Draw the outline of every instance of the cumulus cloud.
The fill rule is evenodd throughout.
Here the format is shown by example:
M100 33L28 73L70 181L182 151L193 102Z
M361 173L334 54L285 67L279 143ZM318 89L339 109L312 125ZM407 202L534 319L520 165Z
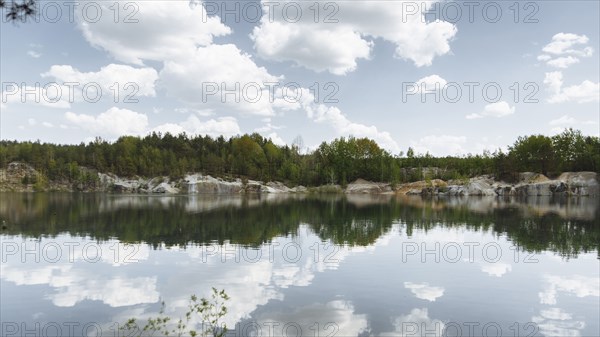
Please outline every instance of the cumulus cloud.
M118 88L118 97L119 101L124 101L128 95L132 95L131 99L136 99L140 96L149 96L151 97L156 95L155 84L158 78L158 74L156 70L148 67L144 68L136 68L126 65L110 64L103 67L98 72L82 72L69 65L53 65L48 72L42 74L42 77L49 77L53 78L60 83L77 83L75 92L81 92L83 87L88 84L98 85L101 87L103 95L113 95Z
M271 132L273 133L268 134L266 138L271 139L271 140L275 145L284 146L286 145L286 142L275 132Z
M53 108L69 108L72 102L69 97L69 88L58 84L45 85L25 86L15 83L6 82L2 84L1 101L2 109L8 109L10 105L24 104L37 106L41 106Z
M291 111L304 111L313 122L331 124L338 134L373 138L385 148L397 152L399 148L388 132L381 131L374 127L352 122L337 108L315 104L309 89L286 87L282 76L271 75L264 67L258 66L249 54L245 53L233 44L213 44L213 37L230 34L231 30L220 22L217 16L203 17L204 10L197 8L191 9L181 2L172 4L151 1L139 3L138 23L134 25L121 23L115 24L111 18L91 25L80 19L78 25L89 43L105 50L120 61L143 66L145 61L159 61L163 65L157 76L167 94L183 102L192 110L223 111L269 117ZM265 44L263 48L258 48L260 54L271 48L281 48L282 52L302 51L308 59L314 54L320 59L310 64L314 68L342 73L354 68L356 59L369 57L372 42L363 39L365 33L346 25L313 26L304 21L296 26L277 19L272 26L261 25L251 34L255 44ZM418 66L430 64L432 59L449 51L448 42L457 30L453 25L443 22L421 23L421 14L409 19L408 28L396 23L400 12L396 11L392 16L386 14L387 23L398 25L394 30L380 23L369 28L371 20L360 19L358 24L373 37L383 37L397 44L396 56L412 59ZM236 120L231 117L215 118L202 123L194 113L184 122L166 123L155 127L150 131L200 133L216 135L219 130L226 136L241 132ZM355 13L345 17L350 23L359 12L368 9L380 14L386 13L387 7L380 4L369 6L356 4L348 7ZM280 144L284 141L275 133L270 133L272 139ZM306 29L316 29L310 39L306 40ZM293 48L284 47L289 43L294 44ZM205 5L196 2L196 7ZM311 5L303 2L300 6Z
M255 27L251 35L257 53L263 58L279 61L291 61L299 65L318 72L327 71L337 75L342 75L355 70L359 59L369 59L375 39L380 38L396 45L395 57L410 60L418 67L431 65L434 58L450 52L450 40L455 36L457 29L453 24L443 21L426 22L423 18L423 8L418 4L406 2L336 2L328 7L322 3L317 4L331 14L335 23L329 22L324 16L316 19L311 15L303 15L297 20L290 20L289 12L280 10L287 4L282 4L279 8L268 5L268 1L263 1L263 16L259 26ZM313 13L314 9L309 8L313 3L295 2L295 7L300 7L301 13ZM432 6L429 1L425 6ZM372 20L373 16L379 19Z
M428 93L432 92L441 91L447 83L447 81L438 75L434 74L420 79L415 83L418 89L418 93Z
M130 110L113 107L96 116L85 114L78 114L71 112L66 112L65 117L67 121L85 130L98 134L114 136L129 135L142 135L147 128L148 124L148 120L147 115Z
M590 39L584 35L580 35L569 33L558 33L553 36L551 42L545 46L544 46L542 50L545 54L539 55L537 59L544 62L551 67L560 68L567 68L572 65L580 62L579 57L590 57L593 53L593 48L586 46Z
M151 129L149 132L159 132L163 134L168 133L175 135L183 133L191 135L208 135L212 137L217 137L222 135L225 137L230 137L241 133L241 131L236 118L232 117L221 117L204 121L194 115L190 115L185 121L178 123L168 123L162 124Z
M39 58L43 55L42 54L37 52L33 50L29 50L28 52L27 50L27 55L33 58Z
M416 141L410 141L411 145L417 153L429 153L434 156L453 155L461 155L466 153L464 146L468 139L464 136L438 135L428 135Z
M397 153L400 148L389 132L377 130L379 129L374 126L368 126L363 124L352 122L336 107L329 107L322 105L308 108L308 116L316 122L319 123L326 123L332 126L339 135L352 135L356 137L367 137L376 141L379 145L393 153Z
M444 294L444 288L442 287L431 286L427 283L420 283L404 282L404 287L412 292L417 298L427 300L433 302Z
M282 77L273 76L263 67L257 66L250 56L240 50L233 44L215 45L199 48L188 58L184 59L166 61L160 75L168 94L192 105L201 106L205 109L216 109L237 110L238 112L269 116L275 114L276 100L282 100L282 97L275 97L275 89L279 87L273 83L279 83Z
M320 72L327 70L336 75L343 75L356 69L358 59L369 59L373 43L362 38L360 34L349 28L339 27L331 30L327 30L315 25L307 25L303 26L281 22L270 22L264 19L260 27L256 27L251 36L255 43L255 47L261 57L278 61L293 61L307 68Z
M76 9L78 26L86 40L93 46L104 49L119 61L143 66L145 60L163 61L179 58L185 58L194 53L197 46L206 46L211 44L215 36L223 36L231 33L231 29L220 22L220 18L213 16L205 16L206 11L202 8L203 4L192 6L186 1L137 1L123 10L121 19L115 22L113 15L102 15L98 22L91 23L81 16L84 11ZM113 13L110 7L114 4L101 2L96 5L101 7L104 13Z
M547 64L554 67L559 68L567 68L571 65L574 64L579 63L579 59L572 56L568 56L566 57L561 57L554 59L548 61Z
M544 47L543 47L542 51L550 54L557 55L566 55L589 56L593 53L593 49L591 47L577 48L585 45L589 42L589 38L584 35L580 35L569 33L557 33L552 37L552 41Z
M269 120L265 125L254 129L255 132L260 132L258 133L264 132L268 132L272 130L278 130L283 128L283 126L274 125L270 122L270 118Z
M581 84L563 87L563 74L559 71L545 73L544 83L551 94L550 98L548 98L548 103L559 103L573 101L579 103L583 103L599 101L600 93L600 83L595 83L585 79Z
M515 110L515 106L510 106L507 102L503 101L498 101L500 102L491 103L485 106L483 111L480 113L476 113L470 114L465 117L468 119L476 119L486 117L494 117L499 118L514 114Z
M592 120L585 121L581 121L572 117L567 115L564 115L556 119L551 120L548 125L555 126L567 126L586 125L593 125L598 123Z

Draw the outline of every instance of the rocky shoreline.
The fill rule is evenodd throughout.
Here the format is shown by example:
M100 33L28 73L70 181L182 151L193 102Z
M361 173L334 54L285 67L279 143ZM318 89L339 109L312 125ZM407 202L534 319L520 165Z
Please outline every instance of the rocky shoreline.
M19 192L40 191L72 191L147 194L216 194L220 195L243 194L313 193L378 194L438 196L547 196L560 195L583 196L600 196L600 189L597 172L565 172L553 180L541 174L528 172L520 173L518 181L514 183L499 181L490 176L480 176L459 181L455 180L444 181L437 179L393 185L388 183L372 182L360 179L348 184L345 189L338 185L327 185L315 187L307 187L301 186L289 187L280 182L265 182L250 180L216 178L211 176L197 173L187 175L179 179L172 179L168 177L145 178L141 177L125 178L108 173L87 172L93 177L92 181L75 183L56 181L52 181L37 185L30 180L38 182L39 173L29 165L15 162L0 170L0 191L15 191Z

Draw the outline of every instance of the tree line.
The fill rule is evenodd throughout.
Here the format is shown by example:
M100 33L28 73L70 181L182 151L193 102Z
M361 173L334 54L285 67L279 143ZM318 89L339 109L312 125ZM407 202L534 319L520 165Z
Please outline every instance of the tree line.
M137 175L146 177L163 176L179 178L190 172L199 172L225 178L237 178L267 181L280 181L292 185L317 186L327 184L345 185L359 178L376 181L399 183L431 179L462 179L488 173L500 179L508 180L515 179L517 172L528 171L541 173L551 176L567 171L591 171L600 172L600 142L598 137L585 136L578 130L569 129L552 137L537 135L519 137L506 153L500 150L474 155L435 157L428 153L420 154L409 148L404 152L393 154L383 149L374 141L366 138L342 137L329 142L324 142L314 151L303 151L301 141L295 141L293 145L279 145L256 133L228 138L221 137L177 135L155 133L142 137L124 136L112 142L98 138L86 144L70 145L25 141L0 141L0 167L6 167L9 163L17 161L30 164L46 179L57 181L74 181L93 178L94 174L89 172L111 172L121 176L129 177ZM88 171L82 171L79 167L86 167Z

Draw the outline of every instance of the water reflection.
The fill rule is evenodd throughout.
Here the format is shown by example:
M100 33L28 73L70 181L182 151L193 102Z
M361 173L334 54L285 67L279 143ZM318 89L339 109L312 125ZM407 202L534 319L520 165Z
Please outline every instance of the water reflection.
M420 336L427 333L443 335L446 329L460 327L466 332L465 322L494 323L508 336L515 335L515 322L520 336L529 334L527 322L535 323L535 335L556 336L597 335L600 331L597 320L600 275L598 269L599 223L597 205L589 199L532 201L490 198L435 199L356 196L319 198L303 196L259 198L229 198L132 196L84 194L20 194L0 193L0 218L8 226L2 233L2 263L0 273L3 322L46 322L97 322L104 335L115 336L115 323L122 323L132 316L142 320L157 315L163 300L167 316L179 317L185 313L190 295L208 296L211 288L225 289L232 299L226 321L236 336L280 334L313 336L333 333L337 336L372 335Z
M330 240L337 244L368 245L390 230L394 222L407 224L406 234L410 237L415 229L446 228L466 226L471 230L491 230L498 235L505 235L517 245L529 251L551 250L565 257L577 256L579 252L599 251L600 235L598 200L591 198L529 198L524 200L492 198L468 198L426 199L418 197L403 197L355 195L321 198L301 196L270 195L266 197L156 196L123 196L119 195L50 193L46 194L0 193L0 219L6 223L4 234L38 237L67 233L77 236L89 236L98 240L109 240L115 238L122 242L138 243L145 242L156 248L163 244L180 246L228 242L256 247L269 241L276 236L295 235L300 224L306 223L322 240Z

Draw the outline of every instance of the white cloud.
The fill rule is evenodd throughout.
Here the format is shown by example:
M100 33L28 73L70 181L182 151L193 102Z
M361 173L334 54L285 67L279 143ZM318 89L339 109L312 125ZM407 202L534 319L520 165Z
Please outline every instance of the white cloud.
M573 101L580 103L599 101L600 95L600 83L595 83L585 79L581 84L563 87L563 77L562 72L557 71L555 72L550 72L545 74L544 84L547 86L548 91L552 94L548 100L549 103L559 103Z
M281 61L294 61L298 64L310 69L320 72L327 70L336 75L342 75L355 70L357 66L357 59L369 59L373 43L365 40L359 34L349 27L337 27L333 29L323 29L316 25L305 25L289 24L285 22L271 22L264 19L259 27L255 27L251 37L260 56L266 59Z
M28 123L31 127L32 126L36 125L37 122L36 121L34 118L28 118Z
M576 48L582 45L586 45L589 41L589 38L584 35L580 35L569 33L557 33L552 37L552 41L550 43L543 47L542 51L549 54L558 55L566 55L589 56L593 53L593 49L590 47L586 47L582 49L578 49Z
M562 117L549 121L549 125L554 126L566 126L585 125L593 125L598 123L596 122L591 120L585 121L581 121L567 115L563 115Z
M265 138L270 138L274 145L285 146L286 144L286 143L276 132L272 132Z
M433 302L444 294L444 288L442 287L429 286L429 283L420 283L404 282L404 287L412 292L417 298L427 300Z
M551 56L546 54L542 54L537 57L537 60L542 61L547 61L549 60L553 58Z
M270 121L265 123L265 125L254 129L255 132L260 132L258 133L264 132L268 132L274 130L278 130L283 128L283 126L273 125Z
M229 137L242 133L235 117L221 117L205 121L201 121L196 115L190 115L187 120L177 124L171 123L161 124L147 132L160 132L163 134L170 132L173 136L184 132L190 135L208 135L212 137L217 137L222 135L225 137Z
M400 148L389 132L385 131L380 131L374 126L368 126L363 124L351 122L337 107L327 107L323 105L319 105L315 107L309 107L307 110L308 116L316 122L330 124L336 131L339 135L352 135L356 137L366 137L374 140L385 149L397 154Z
M29 50L28 52L27 50L27 55L33 58L39 58L43 55L42 54L37 52L33 50Z
M220 108L226 110L235 110L239 112L267 116L275 114L276 100L282 100L272 97L268 83L279 83L282 78L271 75L264 67L257 66L248 54L244 53L231 43L224 45L214 45L198 48L189 58L176 60L166 61L164 67L160 72L160 76L168 94L190 104L200 106L204 109L211 109Z
M214 16L207 17L203 14L207 12L199 6L192 6L186 1L138 1L126 11L122 11L123 16L115 23L113 15L102 15L99 21L94 23L89 23L81 17L83 12L80 8L76 8L78 26L86 39L91 45L105 50L120 61L138 65L142 65L144 60L150 60L161 61L179 58L183 59L194 53L197 46L206 46L212 43L213 37L231 34L231 29L221 23L219 18ZM96 4L101 7L104 13L112 13L112 3L102 3ZM135 23L127 22L126 16L131 16ZM132 16L133 8L137 8L137 12Z
M29 86L25 85L25 86L15 83L4 82L3 85L4 90L0 93L2 105L2 109L7 109L9 105L26 104L55 108L69 108L71 103L69 96L69 88L58 84L53 84Z
M282 88L283 82L273 90L268 84L283 81L283 76L272 75L263 67L258 66L249 54L243 52L234 44L213 44L213 37L229 34L231 30L222 24L218 17L203 18L201 9L192 10L180 2L169 4L151 1L139 3L138 24L115 24L111 18L103 18L99 23L89 24L79 18L78 24L88 42L94 46L103 48L119 60L140 65L149 60L162 62L162 68L158 74L161 85L168 95L186 103L186 109L209 111L222 111L263 116L272 116L295 110L304 110L312 121L330 123L338 134L372 138L386 149L397 152L399 147L388 132L379 131L376 127L352 122L336 107L317 106L310 91L305 88L286 90ZM363 33L347 25L330 25L314 27L306 22L291 26L276 20L274 24L281 23L285 29L278 32L271 31L267 34L282 34L276 43L277 47L286 45L282 40L295 36L295 29L300 29L299 40L305 39L305 29L316 29L320 34L312 36L308 47L296 40L293 50L321 57L327 53L326 63L322 68L341 73L354 67L356 58L367 58L370 52L371 42L362 39ZM375 27L367 28L372 20L360 20L359 25L370 31L373 37L383 37L396 43L398 56L412 59L418 66L430 64L433 57L449 52L448 41L456 31L453 25L440 22L422 23L420 13L414 18L410 18L407 27L399 25L394 29L378 23ZM202 122L194 113L184 122L166 123L149 130L176 133L197 133L213 135L233 135L241 132L234 117L217 118ZM361 11L371 7L363 5L348 6L355 13L345 18L351 19ZM386 16L388 23L395 23L401 13L393 6L396 10L392 16ZM387 5L376 4L375 13L387 13ZM98 121L86 122L89 118L80 118L82 123L96 125ZM275 142L284 142L276 133L271 133ZM271 125L262 132L267 132L277 129ZM269 36L261 35L260 40L266 43ZM259 38L256 29L252 37ZM420 42L415 42L415 36L420 36ZM272 28L261 26L258 30ZM333 42L335 46L323 46ZM311 5L303 2L301 6ZM351 40L356 43L348 45Z
M148 126L148 120L147 115L130 110L113 107L104 112L96 116L84 114L78 114L71 112L66 112L65 117L69 122L83 129L91 132L97 135L108 135L112 136L131 135L142 135Z
M420 79L416 82L416 84L419 93L429 93L439 91L441 91L447 83L447 81L439 76L434 74Z
M569 56L565 57L561 57L554 59L551 60L546 63L550 66L552 66L558 68L568 68L570 65L575 64L580 62L579 59L572 56Z
M552 67L565 69L572 65L580 62L579 57L590 57L593 53L593 49L587 45L589 41L588 37L584 35L580 35L569 33L558 33L553 36L550 43L543 47L542 51L547 54L539 55L537 59L546 62L546 64Z
M51 77L58 81L61 85L67 82L79 84L75 88L75 93L81 93L84 85L100 85L103 95L109 95L113 96L115 89L118 89L118 101L123 102L131 95L130 99L137 99L141 96L156 96L155 83L158 78L158 74L154 68L136 68L126 65L110 64L103 67L98 72L81 72L69 65L53 65L48 72L42 74L42 77ZM88 94L93 97L93 93Z
M515 106L510 106L507 102L503 101L498 101L500 102L491 103L485 106L483 111L480 113L476 113L470 114L465 117L468 119L474 119L486 117L494 117L499 118L514 114L515 110Z
M545 73L545 78L543 83L547 86L548 91L549 91L555 95L555 96L560 94L562 85L563 85L562 72L558 71L553 72Z
M41 124L45 127L49 128L53 128L55 126L52 123L48 122L44 122Z
M290 61L307 68L319 72L326 70L334 74L342 75L355 70L359 59L369 59L375 38L379 38L393 43L396 47L394 56L412 61L418 67L431 65L434 58L450 52L449 41L455 36L457 29L452 23L437 20L429 23L423 20L423 13L420 4L405 2L391 2L387 1L375 2L336 2L317 20L311 15L304 15L296 22L291 22L289 15L284 17L286 12L281 10L285 3L272 9L263 2L263 16L259 26L255 27L251 35L255 48L260 56L266 59L281 61ZM308 2L295 2L301 9L303 13L314 13L309 7L314 5ZM326 22L325 15L337 9L333 17L337 23Z
M459 155L467 153L463 146L466 144L467 140L466 136L437 135L428 135L416 141L411 141L411 147L418 153L425 153L429 152L430 154L436 156L449 155Z

